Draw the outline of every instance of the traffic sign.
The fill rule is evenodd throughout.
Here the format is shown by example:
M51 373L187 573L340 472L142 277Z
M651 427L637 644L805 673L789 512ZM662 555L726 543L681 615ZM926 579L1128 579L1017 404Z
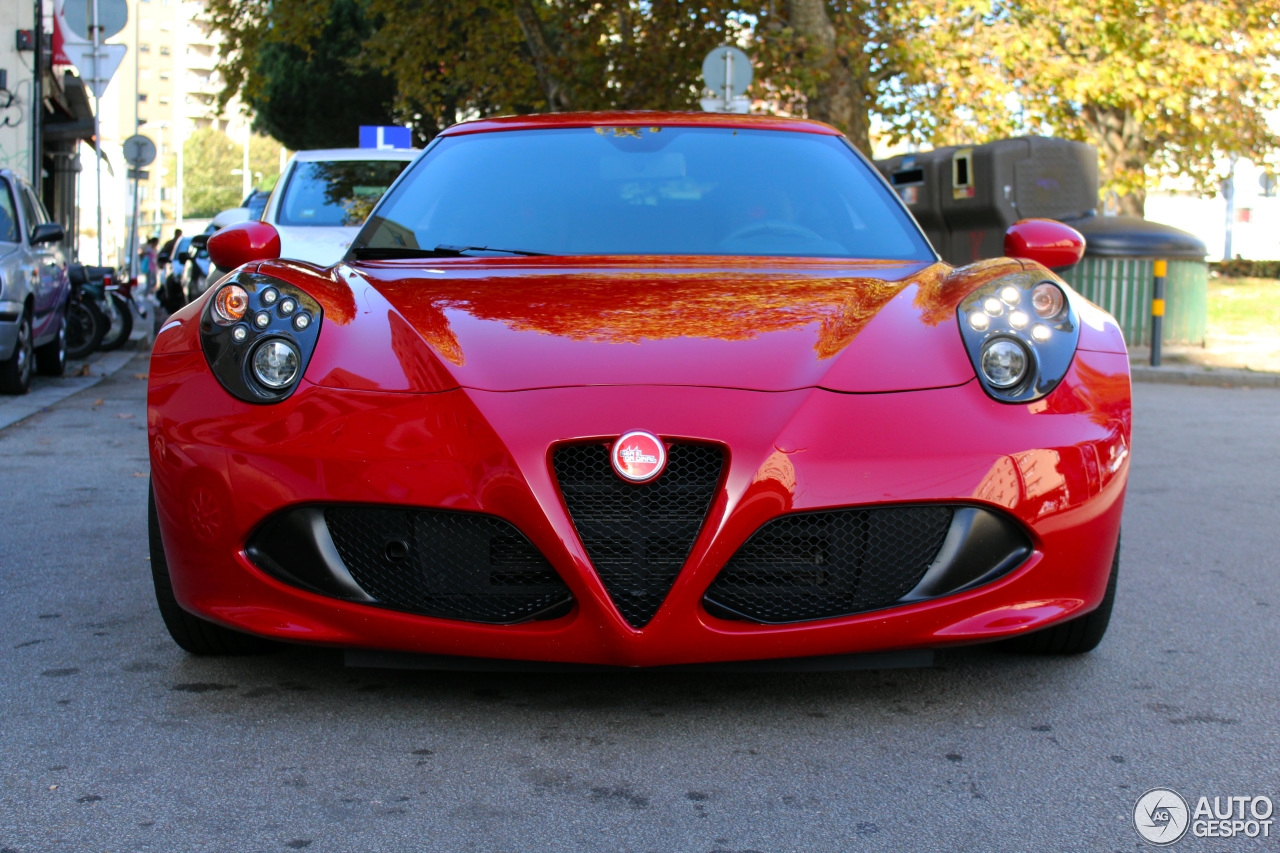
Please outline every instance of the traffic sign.
M721 46L712 50L705 58L702 67L702 74L705 84L721 100L728 103L736 96L743 95L752 81L753 75L750 58L741 49L730 46Z
M104 41L123 30L128 21L128 13L127 0L64 0L62 13L63 19L73 33L88 41L93 41L93 35L90 31L90 23L93 18L93 5L97 4L97 18L101 31L97 40Z
M123 144L123 154L127 163L135 169L140 169L154 162L157 152L156 144L149 138L139 133L127 138Z
M363 149L381 149L412 148L412 134L409 128L397 126L363 126L359 127L359 147Z
M94 63L94 46L88 42L73 42L69 41L64 42L63 49L68 59L78 70L83 81L93 93L96 99L101 98L112 77L120 65L127 51L126 44L101 44L98 48L96 69Z

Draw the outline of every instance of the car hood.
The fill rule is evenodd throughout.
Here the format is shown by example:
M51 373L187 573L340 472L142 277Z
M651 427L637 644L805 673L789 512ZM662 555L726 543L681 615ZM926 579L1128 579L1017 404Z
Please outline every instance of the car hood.
M0 263L17 252L20 247L20 244L12 243L0 242Z
M309 381L328 386L370 390L432 391L460 387L494 391L593 385L673 385L780 391L808 388L867 393L954 386L975 378L954 319L955 305L977 286L1003 274L1023 270L1020 262L1001 259L955 270L943 264L888 262L762 262L758 259L563 259L467 259L440 261L343 264L327 271L286 263L264 264L259 271L299 281L325 305L324 329L307 374Z
M346 254L351 243L360 230L358 226L275 226L280 236L281 245L280 258L305 261L320 266L328 266L336 263Z

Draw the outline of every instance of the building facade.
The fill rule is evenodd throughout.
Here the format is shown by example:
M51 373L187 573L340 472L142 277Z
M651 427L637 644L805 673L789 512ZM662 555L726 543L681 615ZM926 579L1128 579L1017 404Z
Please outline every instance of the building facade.
M67 247L72 248L78 227L77 194L78 176L82 168L78 145L83 140L92 140L93 128L90 98L79 78L52 66L51 40L53 0L12 0L0 3L0 118L0 167L12 170L33 184L51 215L67 229Z

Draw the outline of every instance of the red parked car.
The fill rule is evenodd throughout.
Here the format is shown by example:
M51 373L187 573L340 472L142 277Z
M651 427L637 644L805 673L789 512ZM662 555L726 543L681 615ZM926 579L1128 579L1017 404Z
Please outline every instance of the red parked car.
M1075 654L1102 639L1114 597L1131 428L1129 364L1117 324L1049 271L1078 261L1084 241L1060 223L1027 220L1009 230L1005 257L954 269L941 263L904 207L867 161L832 127L802 120L706 114L596 113L504 118L459 124L443 132L382 198L342 262L328 268L278 259L279 235L265 222L236 224L208 241L215 263L236 273L172 317L155 340L149 387L152 564L160 610L176 642L197 655L258 650L273 640L457 658L638 667L780 660L804 666L902 658L941 647L1010 639L1026 650Z

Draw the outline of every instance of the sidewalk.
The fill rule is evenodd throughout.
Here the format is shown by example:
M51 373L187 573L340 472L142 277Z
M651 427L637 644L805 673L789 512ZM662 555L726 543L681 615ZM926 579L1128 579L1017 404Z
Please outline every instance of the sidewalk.
M1253 387L1280 388L1280 331L1276 337L1263 338L1255 337L1209 336L1204 347L1184 346L1167 346L1162 348L1161 367L1150 367L1150 348L1146 346L1131 346L1129 350L1134 381L1159 382L1226 387Z

